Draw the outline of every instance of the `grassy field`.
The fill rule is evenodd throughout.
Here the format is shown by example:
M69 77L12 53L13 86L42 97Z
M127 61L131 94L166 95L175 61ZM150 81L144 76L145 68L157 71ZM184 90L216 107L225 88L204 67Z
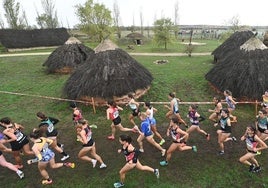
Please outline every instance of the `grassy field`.
M157 150L144 141L145 153L140 156L140 161L144 164L160 169L160 180L156 179L154 175L147 172L142 172L135 169L126 175L125 187L133 188L140 187L174 188L181 187L189 188L222 187L268 187L267 173L266 169L267 163L267 151L263 151L257 158L263 168L262 172L255 174L248 172L248 167L238 162L239 157L245 153L245 143L238 141L237 143L231 142L226 143L226 154L222 156L217 156L218 148L216 130L209 121L205 120L201 127L211 134L211 140L207 141L203 136L195 132L191 134L189 145L196 145L198 149L197 154L190 151L174 153L168 166L162 168L158 163L164 159ZM93 135L96 145L97 151L102 157L108 167L107 169L93 169L92 165L77 159L77 153L81 148L81 144L77 142L72 123L72 111L69 107L69 103L40 97L13 95L0 93L0 117L10 116L15 122L23 124L26 128L25 133L29 133L39 122L35 116L36 112L42 111L49 116L59 118L60 122L57 126L60 133L59 141L65 144L65 149L72 157L68 160L76 163L76 169L69 169L63 168L54 170L47 169L54 182L50 187L78 188L82 187L103 188L113 187L113 183L119 180L118 172L125 163L123 154L117 154L117 149L121 147L118 141L110 141L106 139L110 132L110 121L106 120L105 107L97 108L94 115L92 106L79 104L83 111L84 116L90 123L98 124L98 129L94 130ZM135 58L151 72L154 78L151 88L147 94L138 101L153 101L168 102L167 96L169 92L175 91L178 97L185 101L211 101L215 93L209 86L204 76L212 66L212 56L192 57L155 57L135 56ZM57 97L62 97L62 88L69 75L47 75L42 65L48 56L38 57L16 57L0 58L1 72L0 80L1 91L6 91L34 95ZM1 187L10 187L33 188L41 187L41 177L35 164L27 165L26 160L32 157L23 156L25 177L22 181L12 172L0 166L0 175ZM239 122L233 125L233 135L239 139L244 132L246 126L254 122L255 112L255 107L250 105L238 105L236 113ZM164 135L169 122L165 117L166 109L161 105L154 105L159 111L156 115L159 131L166 139L165 148L169 147L171 140ZM123 126L132 127L127 118L131 110L125 107L121 114ZM209 117L208 109L214 105L199 105L199 112L206 117ZM188 105L181 105L182 118L186 119ZM152 63L159 59L166 59L170 63L159 65ZM8 154L4 154L9 161L14 162L14 159ZM138 137L135 133L130 133L134 140ZM60 161L60 155L56 153L56 160ZM137 146L138 142L134 141L133 145ZM121 133L117 132L117 138Z

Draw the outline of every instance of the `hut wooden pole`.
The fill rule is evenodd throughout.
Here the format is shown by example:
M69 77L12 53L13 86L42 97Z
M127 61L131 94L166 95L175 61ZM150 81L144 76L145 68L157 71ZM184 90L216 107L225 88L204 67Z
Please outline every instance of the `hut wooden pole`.
M256 99L255 104L255 115L257 115L258 111L258 103Z
M96 113L96 111L95 104L93 96L91 99L92 99L93 111L95 115Z

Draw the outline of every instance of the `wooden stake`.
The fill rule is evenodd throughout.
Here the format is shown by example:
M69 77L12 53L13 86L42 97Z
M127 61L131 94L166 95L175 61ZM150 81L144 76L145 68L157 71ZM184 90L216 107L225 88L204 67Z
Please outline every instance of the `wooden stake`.
M96 114L96 111L94 99L92 96L92 100L93 110L94 114Z

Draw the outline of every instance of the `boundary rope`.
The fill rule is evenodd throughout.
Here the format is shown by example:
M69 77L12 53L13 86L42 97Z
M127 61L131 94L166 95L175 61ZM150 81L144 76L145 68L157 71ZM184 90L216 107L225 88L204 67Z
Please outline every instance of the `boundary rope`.
M15 92L4 91L0 91L0 93L2 93L6 94L22 96L33 97L47 99L62 101L72 102L76 102L80 103L89 104L89 102L80 100L76 100L61 98L55 97L43 96L41 95L27 94ZM182 102L182 101L178 103L181 104L214 104L214 102ZM237 102L237 104L259 104L262 102L254 101L244 101L240 102ZM170 102L151 102L151 104L170 104ZM92 101L94 104L94 100L92 97ZM141 101L140 101L140 103L145 103Z

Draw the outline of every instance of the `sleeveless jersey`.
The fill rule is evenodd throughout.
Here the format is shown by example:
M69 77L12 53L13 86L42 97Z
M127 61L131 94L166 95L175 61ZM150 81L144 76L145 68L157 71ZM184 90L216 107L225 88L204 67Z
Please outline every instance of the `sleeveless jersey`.
M222 130L227 133L231 133L231 126L228 126L227 124L227 120L230 118L228 117L224 118L221 118L220 120L220 124L221 130Z
M111 108L112 110L113 111L109 112L109 118L112 120L116 119L119 115L119 112L117 108Z
M258 130L262 133L266 132L264 131L268 129L268 122L267 117L261 119L259 116L257 119L257 126Z

